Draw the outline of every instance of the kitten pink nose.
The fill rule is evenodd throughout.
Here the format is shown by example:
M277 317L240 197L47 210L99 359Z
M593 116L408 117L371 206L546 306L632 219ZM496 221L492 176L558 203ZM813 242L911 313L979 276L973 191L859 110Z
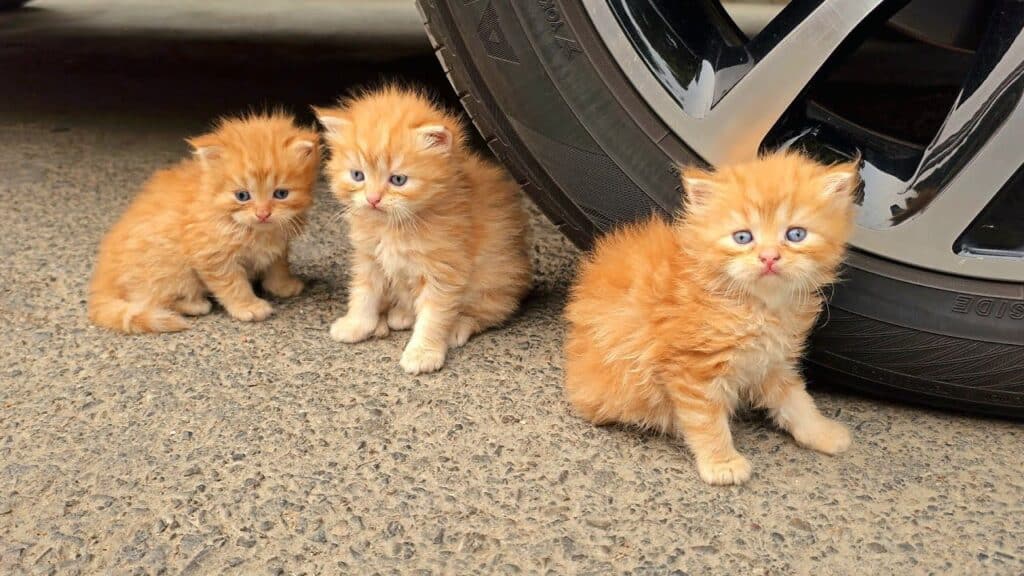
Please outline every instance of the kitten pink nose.
M256 210L256 215L260 222L266 222L272 214L271 210L268 209Z
M366 200L372 207L376 208L381 201L381 194L366 194Z
M765 263L765 268L771 270L772 266L783 256L777 252L779 250L765 250L757 257L761 258L761 261Z

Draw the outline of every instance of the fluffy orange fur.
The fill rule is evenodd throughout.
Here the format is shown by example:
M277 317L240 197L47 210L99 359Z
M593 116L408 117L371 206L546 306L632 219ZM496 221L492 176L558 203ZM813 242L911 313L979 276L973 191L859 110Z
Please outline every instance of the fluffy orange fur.
M346 101L338 108L316 109L332 154L327 167L333 193L343 205L353 251L347 313L331 325L330 337L348 344L386 335L392 330L412 329L412 335L399 361L404 371L414 374L434 371L442 367L449 347L461 346L474 334L505 321L515 311L531 282L527 216L518 187L501 168L481 158L467 147L465 131L459 121L418 92L389 87Z
M265 291L284 298L299 294L304 284L289 272L288 241L304 228L306 212L313 202L312 189L319 159L317 132L298 128L290 117L274 114L222 120L214 132L189 140L195 155L173 167L155 173L102 242L91 286L89 316L95 324L127 333L179 331L189 327L183 315L205 315L212 309L206 295L211 292L233 317L246 321L260 321L272 314L272 306L254 293L250 280L260 278Z
M819 413L797 368L807 334L822 306L821 287L833 281L854 223L853 193L859 182L857 162L825 167L794 153L782 153L712 172L685 168L682 179L688 195L686 214L670 224L658 218L617 231L600 240L591 256L583 264L566 311L569 327L566 355L566 390L571 403L584 418L596 424L622 422L681 436L692 450L701 479L712 484L738 484L750 478L751 464L734 448L728 418L741 403L767 409L776 423L804 446L832 455L848 448L849 430Z

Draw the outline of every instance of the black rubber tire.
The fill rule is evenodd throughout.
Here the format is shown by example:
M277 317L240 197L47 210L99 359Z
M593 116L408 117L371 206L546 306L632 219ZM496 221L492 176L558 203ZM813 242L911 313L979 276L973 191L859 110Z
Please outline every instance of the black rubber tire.
M608 54L578 0L482 0L418 0L423 20L436 53L464 107L498 159L504 163L547 216L577 245L586 249L603 230L659 211L669 215L678 205L682 194L675 165L700 161L646 106ZM854 252L811 341L807 365L812 380L821 385L837 383L875 395L951 409L1018 418L1024 417L1024 285L949 277Z

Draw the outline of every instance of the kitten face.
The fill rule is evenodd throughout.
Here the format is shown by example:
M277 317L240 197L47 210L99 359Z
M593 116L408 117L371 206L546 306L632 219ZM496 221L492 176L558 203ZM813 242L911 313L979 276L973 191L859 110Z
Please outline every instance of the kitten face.
M856 163L826 167L795 154L779 154L712 173L689 169L684 172L683 181L690 198L684 226L700 262L720 277L726 284L766 298L809 293L834 279L835 271L843 256L846 242L852 231L853 194L859 182Z
M318 157L318 139L315 133L297 128L288 117L273 115L229 120L222 123L215 132L190 140L202 164L204 190L208 196L210 209L229 218L235 223L254 230L269 230L275 227L291 229L313 202L312 189L315 179Z
M423 205L429 203L441 190L447 175L446 157L434 151L418 149L416 128L397 132L387 143L387 147L370 145L359 146L358 142L362 141L350 127L346 145L331 147L337 160L332 162L332 187L339 200L356 210L366 212L371 215L376 212L381 214L415 212Z
M325 136L331 150L328 168L333 194L357 217L399 221L442 200L454 174L454 160L461 148L462 130L457 121L437 108L427 99L418 93L388 88L369 95L348 101L340 108L316 108L316 112L325 129Z

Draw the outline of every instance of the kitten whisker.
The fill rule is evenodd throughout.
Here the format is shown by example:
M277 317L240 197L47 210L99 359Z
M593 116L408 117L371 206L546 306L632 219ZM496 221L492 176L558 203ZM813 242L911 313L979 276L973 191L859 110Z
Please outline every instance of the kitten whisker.
M821 327L827 326L831 319L830 314L830 303L829 299L825 297L824 291L822 287L816 287L816 290L819 295L821 299L822 305L822 310L825 314L826 318Z
M284 231L286 236L289 240L294 239L302 235L304 228L305 221L301 218L289 218L284 221Z
M399 205L392 208L388 213L389 224L393 225L400 229L403 233L419 234L419 220L415 213L404 206Z
M336 224L344 218L348 212L348 208L344 207L341 210L332 215L329 221L330 224Z

